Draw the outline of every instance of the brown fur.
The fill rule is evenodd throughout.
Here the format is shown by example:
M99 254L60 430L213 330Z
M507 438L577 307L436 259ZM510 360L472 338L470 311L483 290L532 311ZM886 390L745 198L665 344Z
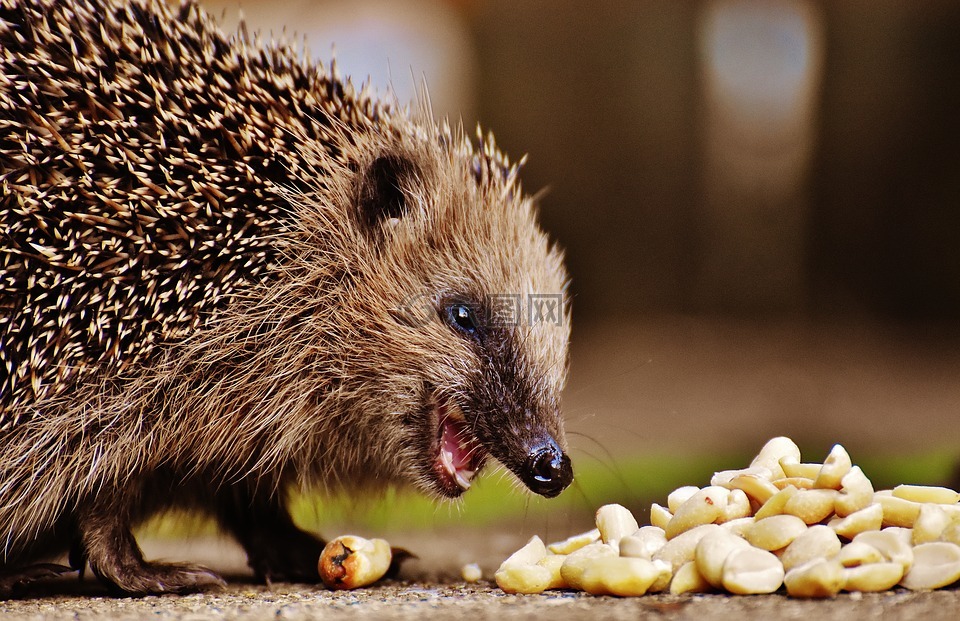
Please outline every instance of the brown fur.
M178 13L152 1L139 5L80 3L72 14L52 0L35 12L12 0L0 0L0 19L30 21L42 44L18 50L41 66L69 47L70 38L41 21L41 13L70 27L84 57L116 58L99 37L98 9L125 11L126 44L159 54L164 40L184 42L184 31L205 42L202 51L180 50L167 70L182 78L205 67L230 79L221 84L206 78L211 102L197 118L140 113L141 146L129 145L126 164L106 157L127 110L102 89L87 99L69 94L62 112L41 95L24 105L17 82L45 83L35 65L16 64L17 27L0 26L0 133L0 174L0 274L14 284L0 292L0 411L0 526L4 564L13 569L72 546L74 565L86 556L97 575L124 593L196 590L220 580L204 569L144 564L129 527L167 504L184 504L212 512L246 546L254 570L265 578L311 578L320 542L292 526L283 503L288 486L356 489L408 483L437 496L456 495L434 477L438 400L460 407L479 446L523 478L532 451L550 440L565 448L558 398L565 379L569 315L560 323L501 325L485 319L482 340L468 338L440 319L449 300L464 299L482 310L489 294L559 293L567 286L561 256L538 227L531 201L520 192L515 169L487 138L478 151L456 131L395 110L301 60L285 45L222 37L196 8L186 4ZM75 275L66 264L93 251L70 247L48 232L53 221L76 227L82 238L137 241L103 253ZM205 139L189 137L190 128L233 109L241 122ZM268 102L255 100L285 80L298 84ZM118 72L113 89L139 94ZM204 242L216 252L189 263ZM103 124L77 128L78 114ZM213 140L219 151L201 162L201 154ZM107 18L105 31L119 40L119 27ZM141 41L131 34L131 23L149 32ZM237 209L243 226L224 225ZM51 275L39 288L29 275ZM94 138L107 147L83 152ZM185 135L183 150L168 142ZM164 206L177 216L163 221ZM62 77L53 86L70 91ZM389 202L403 201L402 215Z

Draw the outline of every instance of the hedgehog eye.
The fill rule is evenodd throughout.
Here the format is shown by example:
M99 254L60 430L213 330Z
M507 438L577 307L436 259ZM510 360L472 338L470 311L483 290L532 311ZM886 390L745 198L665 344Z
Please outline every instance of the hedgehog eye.
M446 311L446 316L448 323L456 329L468 335L473 336L477 335L477 324L475 314L467 304L457 303L447 306Z

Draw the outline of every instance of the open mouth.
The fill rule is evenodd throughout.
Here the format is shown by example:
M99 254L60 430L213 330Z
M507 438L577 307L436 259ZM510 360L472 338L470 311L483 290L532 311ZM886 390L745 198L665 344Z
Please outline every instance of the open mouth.
M460 408L454 404L439 400L435 408L437 424L437 453L433 466L433 471L442 493L450 497L459 496L470 487L472 478L485 462L487 453L473 434Z

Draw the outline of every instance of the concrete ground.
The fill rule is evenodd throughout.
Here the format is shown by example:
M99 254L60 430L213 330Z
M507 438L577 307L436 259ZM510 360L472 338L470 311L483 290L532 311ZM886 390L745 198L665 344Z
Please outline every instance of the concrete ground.
M111 599L100 597L52 597L8 603L0 608L4 619L37 619L70 618L83 621L158 619L196 620L203 619L341 619L372 618L385 620L434 619L506 620L549 617L566 621L627 620L735 619L845 621L872 619L922 620L955 619L960 608L960 591L917 593L903 591L857 596L845 594L830 600L794 600L782 595L733 597L721 595L672 596L662 595L623 599L562 592L528 596L508 595L489 585L402 583L349 592L332 592L300 585L276 585L269 590L262 586L234 585L219 593L182 596L149 597L137 600Z

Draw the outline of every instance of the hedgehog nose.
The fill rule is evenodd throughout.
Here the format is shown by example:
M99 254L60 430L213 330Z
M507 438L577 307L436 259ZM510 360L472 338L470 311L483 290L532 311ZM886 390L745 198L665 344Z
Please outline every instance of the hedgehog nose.
M549 442L532 450L526 460L521 478L530 490L545 497L550 498L557 496L572 482L573 474L570 458L553 441Z

